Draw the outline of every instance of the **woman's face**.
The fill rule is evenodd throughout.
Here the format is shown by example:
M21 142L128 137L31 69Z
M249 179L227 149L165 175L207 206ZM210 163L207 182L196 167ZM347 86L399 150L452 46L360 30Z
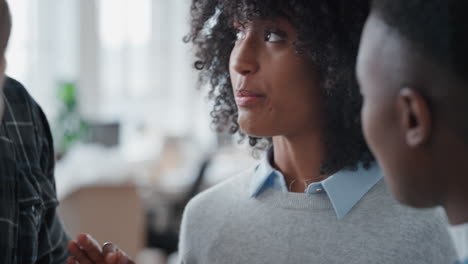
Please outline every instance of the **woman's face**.
M234 94L239 114L238 121L242 130L249 135L261 137L269 137L281 135L286 136L295 136L321 127L322 122L321 103L318 74L314 70L311 64L304 55L298 55L293 44L297 37L296 29L285 19L280 18L273 21L260 20L247 23L234 25L238 33L235 45L231 53L229 69Z

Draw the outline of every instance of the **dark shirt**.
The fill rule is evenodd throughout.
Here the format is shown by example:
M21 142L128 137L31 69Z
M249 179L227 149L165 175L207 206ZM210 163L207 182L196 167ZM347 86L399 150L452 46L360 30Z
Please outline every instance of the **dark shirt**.
M4 89L4 113L0 128L0 263L4 264L15 263L65 263L68 254L66 248L68 238L56 213L57 202L54 175L54 158L53 143L49 126L46 117L39 106L20 83L10 78L6 78Z

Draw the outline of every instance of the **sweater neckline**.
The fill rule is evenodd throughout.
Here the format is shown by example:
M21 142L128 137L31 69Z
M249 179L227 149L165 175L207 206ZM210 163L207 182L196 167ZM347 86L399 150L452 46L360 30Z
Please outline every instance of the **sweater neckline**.
M314 194L286 192L269 188L260 194L256 197L251 199L255 199L261 202L269 203L276 207L280 207L286 209L297 209L326 210L334 210L331 202L326 193Z

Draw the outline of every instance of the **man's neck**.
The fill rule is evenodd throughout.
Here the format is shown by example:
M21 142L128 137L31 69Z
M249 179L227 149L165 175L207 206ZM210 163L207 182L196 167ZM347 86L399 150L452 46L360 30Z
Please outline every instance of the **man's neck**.
M451 225L458 225L468 223L468 161L468 151L466 147L462 142L460 138L453 136L453 134L448 134L447 138L444 142L444 149L438 153L451 153L452 155L437 156L437 159L442 167L439 167L441 178L441 189L445 194L442 198L442 205L445 210Z
M463 185L466 186L464 193L453 193L449 194L449 197L443 206L446 212L449 221L451 225L459 225L468 223L468 185Z

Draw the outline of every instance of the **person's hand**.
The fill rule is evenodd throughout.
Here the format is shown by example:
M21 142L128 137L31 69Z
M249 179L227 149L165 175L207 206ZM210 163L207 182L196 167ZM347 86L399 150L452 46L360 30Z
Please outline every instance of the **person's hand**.
M102 252L101 247L97 241L87 234L80 234L75 241L70 241L67 246L68 251L74 256L67 259L67 264L74 264L78 263L83 264L106 264L104 256Z
M106 261L106 264L135 264L135 262L131 260L129 256L115 245L111 243L108 242L103 245L102 251Z
M70 241L68 244L68 250L74 256L67 259L67 264L134 264L134 262L129 258L127 254L111 243L105 243L101 249L99 243L88 234L80 234L75 241Z

